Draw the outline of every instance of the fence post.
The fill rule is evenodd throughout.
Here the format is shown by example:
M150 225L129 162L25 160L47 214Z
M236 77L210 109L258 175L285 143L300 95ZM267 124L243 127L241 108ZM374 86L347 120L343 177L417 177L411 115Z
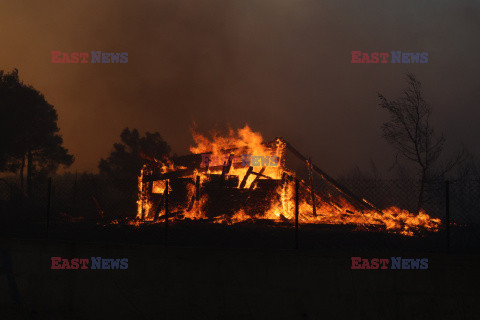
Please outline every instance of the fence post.
M311 195L312 207L313 216L315 217L317 216L316 211L315 196L313 182L312 163L310 157L308 160L308 171L310 186Z
M450 252L450 193L449 191L450 187L450 183L447 179L447 181L445 181L445 189L446 213L446 217L445 221L446 227L446 247L447 253Z
M299 181L296 177L295 182L295 243L294 245L295 249L298 249L298 228L299 208Z
M144 201L145 197L144 192L144 183L146 182L143 182L143 171L142 169L141 178L138 179L142 179L140 190L140 194L141 208L141 221L144 221L145 217L145 210Z
M165 245L167 244L168 238L168 222L169 210L168 206L169 198L169 180L166 180L166 187L164 192L165 196Z
M46 237L48 241L49 235L49 231L50 217L51 199L51 198L52 178L50 177L48 178L47 195L47 199L46 218Z

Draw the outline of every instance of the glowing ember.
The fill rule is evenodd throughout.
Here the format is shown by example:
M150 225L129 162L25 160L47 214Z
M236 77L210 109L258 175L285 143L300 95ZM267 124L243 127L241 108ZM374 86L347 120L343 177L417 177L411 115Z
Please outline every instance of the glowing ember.
M437 231L442 221L431 217L422 210L416 215L408 211L395 207L391 207L379 210L366 200L357 198L313 165L282 139L277 139L272 143L265 143L261 134L253 131L247 126L236 131L231 129L226 135L212 134L210 138L193 131L193 137L196 145L189 148L197 162L193 165L176 164L177 160L165 163L154 161L144 166L139 177L139 190L137 220L144 221L160 221L165 214L164 203L166 196L166 180L170 182L167 192L175 198L169 204L169 217L173 220L197 220L204 219L218 223L232 224L267 220L280 224L290 224L294 221L295 195L294 179L300 179L299 210L299 223L304 224L344 224L353 225L366 230L373 228L410 236L422 231ZM286 168L285 161L287 150L293 151L307 166L311 177L313 170L317 173L330 191L319 191L298 177L293 171ZM247 154L264 160L274 157L279 160L276 166L263 162L245 164L243 160ZM225 159L224 163L201 166L198 162L207 152L210 158ZM214 203L223 201L228 205L215 207ZM315 211L311 199L315 199Z

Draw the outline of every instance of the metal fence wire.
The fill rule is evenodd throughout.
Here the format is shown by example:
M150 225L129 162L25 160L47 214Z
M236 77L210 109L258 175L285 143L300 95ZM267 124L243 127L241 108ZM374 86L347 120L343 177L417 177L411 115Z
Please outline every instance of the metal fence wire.
M25 221L43 223L45 219L45 213L47 209L48 195L50 195L49 213L51 221L71 222L76 221L104 221L116 219L135 218L137 214L138 186L138 181L134 179L127 180L110 179L104 176L83 174L79 176L71 175L57 176L52 179L51 190L48 190L48 179L37 181L33 184L30 194L25 190L21 190L18 179L0 179L0 219L6 223L18 221ZM478 232L480 224L480 180L463 180L449 183L448 189L445 181L427 183L424 187L424 195L421 208L432 217L441 219L445 227L446 213L449 212L449 217L452 228L452 242L455 246L455 238L464 237L463 242L478 241ZM420 186L418 181L410 180L362 179L337 181L360 198L364 199L381 209L393 206L415 212L418 204ZM466 229L469 236L468 240L463 234ZM321 190L321 185L316 181L316 188Z

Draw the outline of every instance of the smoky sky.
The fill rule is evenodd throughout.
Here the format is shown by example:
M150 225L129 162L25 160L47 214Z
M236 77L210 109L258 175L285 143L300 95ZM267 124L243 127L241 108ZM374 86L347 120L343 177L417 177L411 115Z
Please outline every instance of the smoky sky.
M260 131L266 139L283 136L324 170L333 174L341 173L356 165L364 168L372 160L385 166L393 160L394 151L381 138L381 124L389 117L378 105L377 91L391 98L398 96L405 83L405 72L414 72L423 84L426 97L433 109L432 122L438 132L443 132L447 139L447 151L458 149L463 143L473 154L479 154L480 118L479 68L480 4L475 1L398 1L210 0L204 1L162 0L121 1L117 0L87 1L24 1L0 2L0 69L9 70L18 68L21 79L41 91L58 112L61 131L66 146L77 158L72 170L96 171L99 159L106 156L124 127L160 133L177 154L187 153L192 142L190 128L195 121L201 131L228 125L236 128L248 123L254 131ZM429 52L429 61L425 64L350 64L352 49L367 52ZM55 49L64 52L128 52L128 64L51 64L51 54Z

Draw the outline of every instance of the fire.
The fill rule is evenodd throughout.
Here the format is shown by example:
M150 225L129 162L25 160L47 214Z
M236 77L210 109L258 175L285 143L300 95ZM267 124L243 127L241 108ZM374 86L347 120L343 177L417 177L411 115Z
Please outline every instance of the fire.
M280 224L292 224L295 218L295 180L299 181L298 210L298 219L300 224L315 224L352 225L365 230L376 229L411 236L422 231L438 231L441 221L431 217L422 210L417 214L395 207L391 207L380 210L365 199L358 198L319 169L281 138L269 143L265 142L261 134L253 131L248 125L238 130L230 129L225 136L214 132L208 137L195 131L191 132L196 145L189 147L196 165L183 165L181 159L169 160L162 162L156 160L144 166L140 174L137 219L141 221L160 221L165 218L165 202L169 204L168 212L170 220L207 220L212 222L229 224L253 222L265 220ZM286 151L290 151L306 163L309 173L309 181L304 181L285 166ZM317 173L328 188L328 192L316 190L311 179L313 172ZM172 202L166 200L170 195L174 198ZM224 203L218 208L215 203ZM202 158L199 166L198 161Z
M211 153L211 158L227 159L231 154L228 150L237 150L237 155L272 156L283 157L284 150L280 145L275 149L268 148L264 142L262 135L257 132L253 132L248 125L236 131L231 128L226 136L219 135L217 132L213 132L211 139L193 130L192 133L196 146L190 147L190 151L195 154ZM266 166L264 174L274 179L280 179L282 172L280 166ZM233 175L244 176L249 168L240 166L238 160L233 166L229 173ZM256 176L250 176L246 182L246 188L249 188ZM209 171L210 174L222 173L221 169Z

